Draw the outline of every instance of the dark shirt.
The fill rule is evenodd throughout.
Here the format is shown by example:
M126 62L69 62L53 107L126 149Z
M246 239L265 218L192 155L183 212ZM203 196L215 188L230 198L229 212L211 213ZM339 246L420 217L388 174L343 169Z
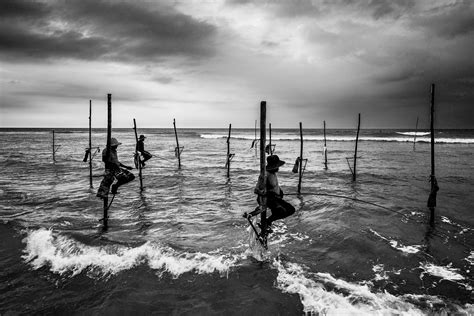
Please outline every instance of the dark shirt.
M144 144L143 140L139 140L136 145L136 150L141 153L145 152L144 151Z
M117 153L116 148L112 147L110 149L110 156L109 154L108 159L106 162L107 152L107 148L105 148L102 152L102 160L105 164L105 169L114 170L120 170L121 163L119 162Z

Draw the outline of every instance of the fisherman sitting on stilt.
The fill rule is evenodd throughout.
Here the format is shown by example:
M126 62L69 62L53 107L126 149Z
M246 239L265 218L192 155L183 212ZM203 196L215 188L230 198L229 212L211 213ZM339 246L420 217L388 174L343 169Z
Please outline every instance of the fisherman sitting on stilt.
M273 221L285 218L295 213L295 208L289 203L283 200L283 192L278 183L277 173L279 169L286 162L279 159L278 155L272 155L267 157L266 176L266 185L263 183L264 181L260 175L254 192L258 195L257 201L261 206L261 199L266 188L267 207L271 210L271 216L267 218L267 233L272 233L271 225ZM260 206L252 212L248 214L244 213L244 218L249 218L262 212Z
M107 153L107 148L104 149L102 153L102 159L105 164L105 172L104 177L101 183L97 193L97 197L103 199L107 197L111 184L112 186L111 194L117 194L117 189L122 185L134 180L135 176L131 172L127 171L134 168L124 165L118 161L117 148L121 143L117 141L117 139L111 137L110 147L110 153ZM115 178L118 179L116 183L112 185Z
M145 162L151 158L152 158L152 154L151 154L147 151L144 148L144 141L146 137L144 135L140 135L140 136L136 145L136 148L137 152L141 153L143 160L139 161L141 162L141 166L142 168L146 166ZM138 169L138 166L137 167Z

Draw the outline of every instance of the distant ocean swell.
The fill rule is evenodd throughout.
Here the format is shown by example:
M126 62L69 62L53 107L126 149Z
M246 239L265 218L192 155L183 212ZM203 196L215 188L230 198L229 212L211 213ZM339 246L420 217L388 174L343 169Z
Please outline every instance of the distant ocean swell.
M384 142L414 142L414 137L378 137L372 136L370 137L364 136L359 137L359 141ZM474 144L474 138L436 138L434 143L441 144ZM355 136L327 136L326 141L343 142L350 142L355 141ZM272 141L295 141L301 138L297 135L281 135L277 136L272 136ZM227 135L221 134L200 134L200 137L206 139L221 139L227 138ZM253 141L255 136L242 134L237 134L235 135L231 135L231 139L246 140ZM306 136L303 136L304 141L324 141L324 136L317 136L310 135ZM417 137L416 142L419 143L428 143L431 141L429 137Z
M94 271L99 277L116 274L124 270L127 270L146 262L151 269L169 273L175 277L187 272L194 272L200 274L212 273L216 272L225 276L229 271L244 255L223 255L200 253L180 253L174 249L149 242L134 248L119 246L105 246L101 247L89 246L47 229L29 230L23 241L26 245L22 258L36 270L47 265L53 273L74 276L83 272Z

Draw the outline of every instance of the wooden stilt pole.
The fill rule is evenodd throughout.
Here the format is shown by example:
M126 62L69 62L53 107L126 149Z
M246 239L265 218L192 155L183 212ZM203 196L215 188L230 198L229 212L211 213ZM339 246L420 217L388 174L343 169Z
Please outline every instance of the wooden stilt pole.
M327 147L326 140L326 123L327 122L323 121L324 125L324 150L323 148L324 154L324 159L325 159L324 161L325 169L327 169L327 149L326 145Z
M52 145L53 157L53 161L56 162L55 157L56 148L55 143L55 132L56 131L52 130Z
M255 127L254 131L255 135L254 138L255 136L254 140L257 140L257 120L255 120ZM257 156L257 146L255 143L255 156Z
M135 137L136 141L135 156L138 161L139 178L140 182L140 191L143 191L142 171L141 161L138 150L137 146L138 144L138 136L137 134L136 121L134 117L133 121L134 125L133 129L134 128Z
M111 148L111 143L112 121L112 100L111 102L112 95L108 93L107 98L107 137L106 154L105 161L108 161L109 159L110 152ZM107 197L103 199L104 203L103 208L103 226L104 230L107 230L108 226L108 195Z
M417 130L419 119L419 117L417 117L416 124L414 139L413 144L413 150L415 151L416 142Z
M226 165L227 169L227 176L229 179L230 175L230 163L231 159L230 146L231 128L231 124L229 124L229 127L227 141L227 161Z
M300 147L299 166L299 173L298 186L297 191L299 195L301 192L301 185L303 170L303 139L302 122L299 123L300 133Z
M273 145L272 142L272 127L270 122L269 124L269 139L268 150L269 148L268 153L269 155L273 155L274 153L274 149L276 145Z
M433 83L431 86L431 107L430 124L431 144L431 176L435 177L435 169L434 148L434 102L435 86Z
M271 123L269 123L269 139L268 150L269 148L268 153L269 155L273 155L272 144L272 134Z
M360 114L359 112L358 119L358 124L356 140L355 145L354 162L353 177L353 181L356 181L356 169L357 155L358 143L360 127Z
M89 168L90 188L93 188L92 169L92 146L91 129L91 110L92 104L91 106L91 101L90 99L89 110Z
M431 84L431 109L430 122L431 144L431 176L430 174L431 190L430 195L428 201L428 206L430 210L430 221L431 225L434 225L435 210L436 202L436 196L439 189L437 183L435 175L435 154L434 149L435 145L434 134L434 104L435 88L435 84Z
M266 157L265 153L266 137L266 101L261 101L260 108L260 176L263 180L266 188ZM267 226L266 207L267 209L266 200L266 189L264 189L265 194L261 198L261 202L260 206L262 211L261 216L261 223L262 231L267 231ZM262 235L264 244L265 249L267 246L267 235L266 233Z
M175 150L178 160L178 169L181 169L181 162L180 158L181 150L179 144L177 132L176 126L175 119L173 119L173 123L175 135L176 141L176 152Z

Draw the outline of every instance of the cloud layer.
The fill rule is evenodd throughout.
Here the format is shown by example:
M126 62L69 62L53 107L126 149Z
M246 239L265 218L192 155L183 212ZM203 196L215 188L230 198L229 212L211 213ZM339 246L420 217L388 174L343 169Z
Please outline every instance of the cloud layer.
M125 61L160 61L161 58L171 56L182 56L192 58L208 57L213 54L213 38L216 30L214 26L179 12L167 5L149 2L132 2L94 1L90 0L45 2L18 0L8 0L0 2L0 51L4 58L17 61L19 59L45 59L66 58L89 60L99 59Z
M52 108L58 113L66 107L70 110L62 114L66 119L74 108L76 114L63 122L77 126L74 116L80 116L89 98L102 100L109 91L127 111L117 113L117 124L128 124L131 115L141 115L146 126L167 126L172 116L189 126L224 126L230 122L237 126L252 126L260 100L267 100L270 107L269 115L275 126L289 127L296 126L298 121L310 121L306 125L318 127L320 121L325 120L335 127L352 127L357 113L361 113L366 127L410 127L418 115L427 119L430 83L437 83L436 104L440 127L474 127L474 88L474 2L467 0L377 0L306 0L284 1L220 0L198 2L192 1L43 1L5 0L0 2L0 69L2 89L1 106L6 122L27 122L32 125L47 124L47 118L39 122L18 117Z

